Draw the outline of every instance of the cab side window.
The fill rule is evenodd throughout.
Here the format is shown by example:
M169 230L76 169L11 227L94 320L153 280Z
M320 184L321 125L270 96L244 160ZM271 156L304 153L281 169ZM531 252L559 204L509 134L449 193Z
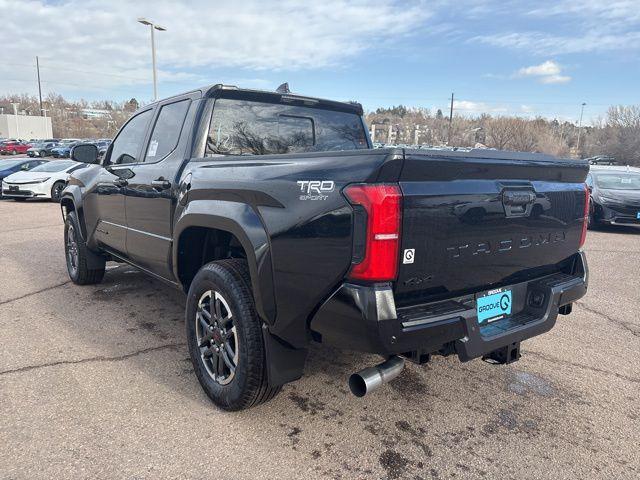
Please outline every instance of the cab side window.
M178 143L184 121L190 102L189 100L184 100L162 106L153 129L147 149L144 161L150 163L160 161L175 149Z
M147 110L133 117L122 129L113 143L110 159L110 164L125 164L136 163L138 160L138 155L141 149L148 124L152 116L153 110Z

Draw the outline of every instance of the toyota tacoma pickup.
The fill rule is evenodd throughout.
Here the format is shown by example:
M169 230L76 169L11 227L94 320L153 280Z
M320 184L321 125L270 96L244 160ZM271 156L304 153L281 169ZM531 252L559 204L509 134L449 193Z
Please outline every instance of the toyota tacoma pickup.
M306 97L284 91L266 92L215 84L142 107L124 125L100 161L95 145L77 145L72 158L90 165L73 173L62 196L66 261L70 278L79 285L101 282L107 261L125 262L187 292L185 322L188 348L199 383L215 404L228 411L247 408L273 398L285 383L301 378L310 342L319 342L351 350L382 355L384 362L353 374L348 381L353 393L361 396L398 375L406 360L424 364L433 355L457 355L462 362L481 357L491 363L507 364L520 358L520 342L552 329L559 314L569 314L573 303L587 292L587 265L581 249L585 239L588 212L587 163L542 155L484 150L373 149L359 104Z

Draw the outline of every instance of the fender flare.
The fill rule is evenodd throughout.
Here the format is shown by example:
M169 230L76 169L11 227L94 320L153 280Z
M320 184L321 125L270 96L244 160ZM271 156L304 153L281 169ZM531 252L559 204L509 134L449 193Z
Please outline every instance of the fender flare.
M74 211L77 212L80 225L80 232L83 240L87 241L87 234L82 207L82 194L79 187L76 185L69 185L68 183L63 191L60 202L60 206L63 217L66 221L64 205L70 200L74 207Z
M252 207L247 204L229 201L208 199L191 201L184 209L174 225L174 240L172 250L172 262L175 279L180 279L178 265L180 236L187 228L194 227L210 228L228 232L237 238L246 252L255 303L258 314L267 324L271 325L275 322L276 312L275 294L269 238L260 217Z

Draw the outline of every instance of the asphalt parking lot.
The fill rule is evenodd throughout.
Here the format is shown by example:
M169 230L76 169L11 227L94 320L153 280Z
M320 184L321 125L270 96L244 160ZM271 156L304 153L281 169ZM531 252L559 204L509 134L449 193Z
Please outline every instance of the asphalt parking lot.
M626 478L640 478L640 232L624 229L590 232L586 248L591 269L590 291L569 317L561 317L552 332L523 344L523 359L509 366L493 366L477 360L463 365L454 358L437 358L425 367L408 366L400 378L378 392L359 400L349 393L345 383L350 373L378 361L376 357L359 355L314 345L303 380L287 386L273 402L239 414L218 411L202 392L192 371L184 341L183 315L184 295L125 266L111 266L102 285L78 288L68 281L63 254L63 230L58 205L50 203L0 201L0 479L68 478L206 478L217 479L294 478L505 478Z

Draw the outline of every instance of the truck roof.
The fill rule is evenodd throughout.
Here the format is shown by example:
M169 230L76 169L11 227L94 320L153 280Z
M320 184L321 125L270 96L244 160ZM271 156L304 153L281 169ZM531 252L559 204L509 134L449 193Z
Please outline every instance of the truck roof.
M397 147L385 148L386 150L404 150L406 155L419 155L435 157L469 158L495 160L512 160L541 162L545 161L554 162L560 161L574 164L578 166L583 166L588 165L587 161L579 159L572 159L554 156L549 154L541 153L512 151L483 148L445 147L405 148Z
M149 104L152 105L158 102L192 93L199 92L206 98L225 98L244 99L256 101L278 102L288 102L304 106L317 107L348 112L360 115L364 114L362 105L356 102L343 102L320 98L301 95L289 92L285 93L274 91L241 88L233 85L218 84L214 84L171 96Z

